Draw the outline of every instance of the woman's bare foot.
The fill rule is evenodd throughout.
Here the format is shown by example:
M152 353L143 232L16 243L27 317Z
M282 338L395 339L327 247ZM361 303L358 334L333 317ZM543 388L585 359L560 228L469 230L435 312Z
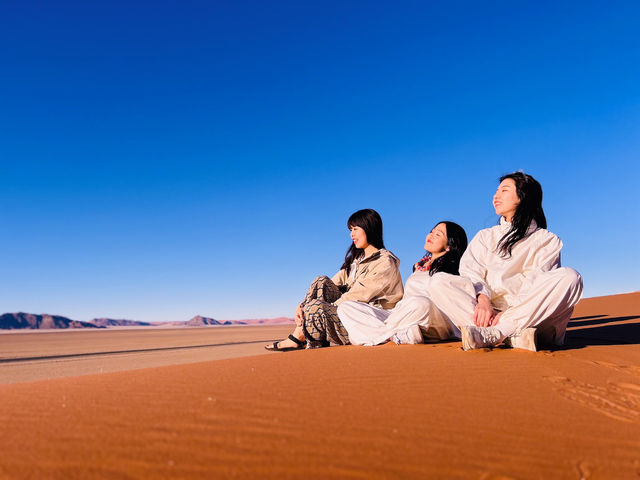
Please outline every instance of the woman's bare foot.
M299 343L296 343L289 338L285 339L273 344L269 344L264 347L268 350L272 350L276 351L284 349L300 349L302 348ZM304 334L301 327L297 326L291 335L299 340L299 341L304 342L305 340Z

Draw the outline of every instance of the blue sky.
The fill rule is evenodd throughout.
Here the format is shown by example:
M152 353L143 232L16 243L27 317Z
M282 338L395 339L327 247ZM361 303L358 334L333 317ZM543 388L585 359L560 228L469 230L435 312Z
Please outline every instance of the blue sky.
M346 219L359 208L376 208L384 219L386 246L400 257L405 280L414 261L421 256L424 234L440 219L460 222L470 236L497 222L490 201L500 175L522 168L542 182L549 229L564 239L563 263L583 273L586 297L640 290L638 175L640 171L640 5L636 2L165 2L103 2L15 2L1 7L0 214L2 265L0 312L58 313L81 321L103 316L144 320L182 320L200 314L222 319L291 316L311 280L318 274L334 274L349 244Z

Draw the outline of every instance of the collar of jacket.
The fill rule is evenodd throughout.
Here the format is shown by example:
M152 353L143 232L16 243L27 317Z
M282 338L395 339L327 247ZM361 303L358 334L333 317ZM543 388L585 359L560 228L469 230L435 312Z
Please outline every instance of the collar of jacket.
M512 222L507 222L503 216L501 216L500 219L500 226L501 232L506 233L510 230L512 226ZM538 229L537 223L533 219L527 230L526 235L528 235L532 233Z
M372 254L363 258L360 262L360 264L373 261L378 259L383 255L391 257L396 263L397 264L399 263L399 259L392 253L389 251L385 249L380 249L378 250Z

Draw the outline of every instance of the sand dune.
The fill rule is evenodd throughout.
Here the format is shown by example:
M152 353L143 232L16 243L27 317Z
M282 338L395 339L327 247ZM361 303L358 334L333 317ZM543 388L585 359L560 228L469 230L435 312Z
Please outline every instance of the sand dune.
M468 478L489 479L524 478L638 478L640 471L640 293L583 300L576 310L565 349L535 353L504 349L463 352L458 342L418 346L344 347L258 356L0 386L0 478Z

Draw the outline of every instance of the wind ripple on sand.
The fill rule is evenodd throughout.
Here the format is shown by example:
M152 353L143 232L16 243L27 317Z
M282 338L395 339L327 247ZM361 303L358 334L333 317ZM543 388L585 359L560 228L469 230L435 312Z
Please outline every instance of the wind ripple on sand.
M635 423L640 423L640 385L629 383L609 383L604 387L582 382L561 376L544 377L555 385L556 389L562 396L594 410L616 420Z

